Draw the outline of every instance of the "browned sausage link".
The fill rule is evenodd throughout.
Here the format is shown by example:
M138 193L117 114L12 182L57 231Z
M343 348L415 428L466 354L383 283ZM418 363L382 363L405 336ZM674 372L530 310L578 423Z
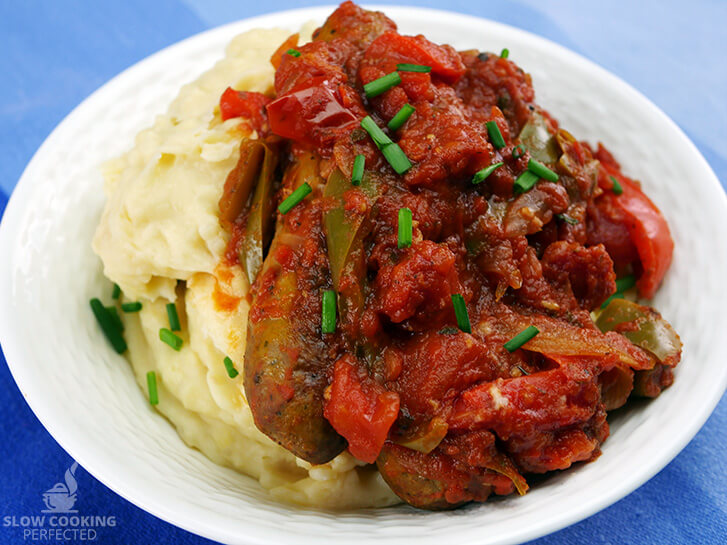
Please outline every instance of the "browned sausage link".
M286 174L284 187L291 189L307 181L314 192L286 215L278 218L278 227L270 249L254 287L252 307L249 314L244 373L245 391L257 428L300 458L314 464L325 463L341 452L347 445L323 416L323 392L329 381L329 372L337 354L334 342L323 338L320 331L321 289L329 287L330 280L324 239L321 232L321 194L323 182L318 173L318 159L307 154L299 157Z
M672 367L660 363L656 363L653 369L649 370L636 371L634 375L634 380L633 395L639 397L647 397L654 398L659 396L662 390L670 386L674 380L674 376Z
M387 31L396 30L396 24L380 12L364 10L351 2L344 2L332 13L321 27L315 30L313 37L314 41L331 41L337 38L342 39L354 44L363 51L376 37Z
M418 508L432 510L439 510L454 509L467 501L452 503L446 500L447 485L444 481L427 477L422 469L427 463L436 462L433 455L427 456L413 450L386 442L376 462L379 471L394 493L407 503Z

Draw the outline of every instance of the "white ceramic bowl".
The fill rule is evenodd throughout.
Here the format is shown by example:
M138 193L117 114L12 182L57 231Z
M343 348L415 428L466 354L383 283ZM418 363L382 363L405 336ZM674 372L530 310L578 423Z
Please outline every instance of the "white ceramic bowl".
M130 147L135 134L166 108L181 86L212 65L235 34L256 27L282 26L294 29L309 18L322 21L333 8L323 7L266 15L208 31L164 50L130 68L90 96L61 123L33 157L9 202L0 231L0 339L13 375L30 406L49 432L83 467L116 492L152 514L188 530L219 541L242 544L329 544L375 542L379 544L513 543L543 535L591 515L631 492L665 466L697 432L721 397L727 381L727 345L721 343L727 324L720 296L727 267L727 245L713 241L727 231L727 201L714 174L688 138L661 111L631 87L580 56L534 35L486 20L446 12L411 8L384 7L403 33L423 33L434 41L451 43L459 49L474 48L496 51L507 45L514 60L533 75L538 101L579 138L605 142L631 175L642 180L644 188L668 218L676 244L674 263L654 303L681 334L686 349L673 386L656 400L627 409L612 419L612 432L598 461L552 476L523 497L515 497L445 513L428 513L403 506L338 514L285 506L272 501L255 481L218 466L183 444L167 421L151 409L133 379L127 361L113 353L99 331L88 306L88 299L109 288L89 244L104 201L98 164Z

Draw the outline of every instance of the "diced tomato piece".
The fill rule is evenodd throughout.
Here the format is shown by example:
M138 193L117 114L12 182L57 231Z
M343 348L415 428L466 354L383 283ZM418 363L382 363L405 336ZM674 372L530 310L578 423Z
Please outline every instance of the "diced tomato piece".
M613 268L613 262L604 245L600 244L591 246L587 248L576 242L556 241L547 247L541 260L544 276L554 283L563 282L563 278L567 278L573 292L582 307L591 310L599 306L612 294L616 291L615 276Z
M425 329L451 317L451 295L461 291L455 264L456 256L447 246L424 240L414 244L401 259L398 263L386 265L380 269L376 282L376 292L381 312L393 322L398 323L411 319L415 323L409 324L416 329Z
M350 355L345 355L336 362L330 392L330 397L325 405L324 416L338 433L348 440L350 453L357 458L368 463L373 463L379 455L391 427L397 418L399 411L399 397L397 393L388 391L383 387L357 368L355 359Z
M272 100L261 93L254 92L238 91L228 87L221 96L220 103L220 109L222 120L225 121L232 118L243 117L249 120L253 128L259 132L265 132L267 128L267 120L265 112L265 106Z
M452 83L458 80L466 72L460 56L455 49L448 45L439 45L431 42L421 35L415 36L403 36L393 31L384 33L371 43L365 54L365 59L380 59L389 60L393 63L409 63L430 66L432 74L438 76L443 82Z
M448 421L450 428L454 430L487 429L494 431L500 438L507 439L513 436L527 436L544 429L555 429L578 425L590 419L600 399L600 394L596 381L579 381L570 376L568 370L558 368L529 376L482 383L463 392L457 400Z

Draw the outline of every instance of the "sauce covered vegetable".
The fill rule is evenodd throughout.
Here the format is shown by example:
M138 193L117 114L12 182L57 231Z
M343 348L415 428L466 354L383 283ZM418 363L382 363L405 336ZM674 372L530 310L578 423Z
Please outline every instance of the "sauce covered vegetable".
M345 449L360 460L375 464L393 491L412 506L440 509L529 489L525 475L556 470L596 458L609 431L606 415L635 395L654 397L670 384L682 350L678 335L655 310L617 297L617 279L632 275L640 296L652 298L669 266L674 245L662 214L601 144L595 149L571 136L536 102L530 77L505 55L453 49L418 36L403 36L383 13L366 11L347 1L301 46L294 35L275 52L275 96L225 90L219 109L225 118L239 117L256 129L259 141L244 140L239 165L230 173L221 202L221 220L232 231L227 259L244 267L252 285L244 373L247 400L259 429L296 455L314 464L327 462Z

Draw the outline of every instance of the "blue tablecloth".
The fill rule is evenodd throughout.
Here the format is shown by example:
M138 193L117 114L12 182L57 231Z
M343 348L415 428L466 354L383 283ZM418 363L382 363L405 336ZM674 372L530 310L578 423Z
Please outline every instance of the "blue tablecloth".
M0 150L0 214L26 163L55 125L91 92L120 71L161 48L203 30L251 15L301 6L293 0L270 3L218 0L33 1L0 3ZM723 182L727 179L727 79L723 33L727 4L718 0L584 2L577 0L462 1L420 0L413 2L398 0L397 4L414 4L474 14L517 26L548 38L585 55L634 85L672 117L697 145ZM539 545L630 543L648 544L723 543L727 540L727 474L724 467L727 444L727 402L724 397L712 417L685 450L655 478L615 505L578 524L535 542ZM0 369L0 543L18 543L30 540L16 524L43 509L41 494L59 480L73 461L46 432L25 403L3 360ZM105 543L199 544L209 542L159 520L126 502L79 467L75 472L82 515L101 512L115 516L115 526L99 529L95 541Z

